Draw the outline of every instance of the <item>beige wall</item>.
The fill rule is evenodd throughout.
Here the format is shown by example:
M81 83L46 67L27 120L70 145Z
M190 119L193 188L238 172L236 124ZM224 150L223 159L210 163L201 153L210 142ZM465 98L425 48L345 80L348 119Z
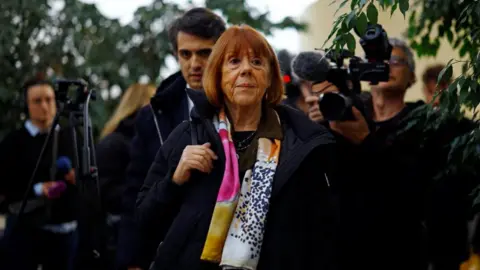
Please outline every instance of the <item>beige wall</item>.
M334 16L334 14L340 2L339 0L334 4L329 6L332 0L319 0L307 8L302 19L308 22L309 26L308 32L301 34L301 51L311 50L321 47L327 38L332 28L335 18L339 15L350 11L349 4L345 7ZM417 82L413 87L408 90L406 100L412 101L414 100L423 99L421 78L422 74L428 65L438 63L442 63L446 64L451 58L459 58L458 53L454 51L446 40L441 46L436 58L428 57L429 58L422 57L420 60L415 54ZM387 12L380 11L378 22L383 25L389 37L397 37L403 39L403 34L406 30L408 26L408 13L405 19L399 10L392 16ZM363 51L357 39L356 55L363 56ZM457 64L454 68L454 76L461 74L461 66ZM327 43L326 47L330 44Z

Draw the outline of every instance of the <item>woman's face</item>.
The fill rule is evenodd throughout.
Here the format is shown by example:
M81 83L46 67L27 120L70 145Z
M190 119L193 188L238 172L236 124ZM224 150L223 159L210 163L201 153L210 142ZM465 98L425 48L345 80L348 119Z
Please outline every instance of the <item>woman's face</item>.
M225 100L228 103L239 106L250 106L260 104L267 88L271 85L270 68L270 61L265 57L255 56L254 52L250 49L247 51L245 50L238 54L228 53L225 56L222 68L222 76L221 85Z

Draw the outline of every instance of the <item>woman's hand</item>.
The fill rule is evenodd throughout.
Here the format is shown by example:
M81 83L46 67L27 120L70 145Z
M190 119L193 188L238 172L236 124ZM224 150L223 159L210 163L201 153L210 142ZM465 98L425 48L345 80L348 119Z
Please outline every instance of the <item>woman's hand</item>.
M179 163L177 167L173 176L173 182L179 185L186 183L190 178L192 169L195 169L205 173L210 173L213 168L213 160L217 160L218 158L215 154L210 148L211 144L210 143L206 143L202 145L190 145L185 148L183 152Z

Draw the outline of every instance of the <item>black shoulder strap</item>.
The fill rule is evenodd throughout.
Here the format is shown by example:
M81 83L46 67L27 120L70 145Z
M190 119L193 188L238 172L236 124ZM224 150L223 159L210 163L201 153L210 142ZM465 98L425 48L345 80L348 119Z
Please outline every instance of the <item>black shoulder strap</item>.
M190 122L191 132L191 137L192 145L197 145L198 143L198 138L197 127L195 123L194 124L192 120L188 121Z

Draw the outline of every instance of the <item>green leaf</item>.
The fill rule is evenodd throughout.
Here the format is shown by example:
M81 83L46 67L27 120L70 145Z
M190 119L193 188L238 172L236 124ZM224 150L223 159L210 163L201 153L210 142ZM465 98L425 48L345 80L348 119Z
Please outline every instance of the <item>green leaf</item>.
M349 28L350 29L354 27L356 23L356 15L355 11L351 11L349 15L348 15L346 19L346 23Z
M370 3L367 8L367 13L368 21L373 24L377 24L378 20L378 12L377 8L372 4L374 3Z
M453 47L455 49L457 49L461 42L462 42L463 38L457 36L457 40L454 42Z
M414 23L416 19L416 10L414 10L411 14L409 19L409 23L410 25L414 24Z
M437 80L437 85L440 84L441 81L449 81L451 78L453 74L453 69L451 64L449 63L439 74Z
M401 11L405 18L406 15L406 11L407 12L409 8L409 4L408 0L399 0L400 11Z
M467 78L463 75L462 75L458 78L457 82L458 81L457 87L458 89L462 89L465 83L467 82Z
M350 33L347 33L345 37L345 38L347 45L348 49L353 53L355 53L356 43L354 36Z
M440 24L438 27L438 34L441 38L442 37L445 35L445 28L443 24Z
M462 63L462 74L464 74L468 71L469 67L469 64L468 63L464 63L463 65Z
M346 20L342 20L344 21L342 22L340 30L339 29L338 33L341 34L349 32L350 28L348 27L347 22Z
M340 34L336 36L334 40L334 42L338 43L342 43L342 41L344 38L344 34Z
M391 11L391 15L392 17L394 13L398 7L398 2L394 2L396 3L392 6Z
M459 16L459 18L468 17L468 16L471 12L472 10L470 5L467 5L462 11ZM469 13L469 14L465 14L468 13Z
M449 42L452 43L453 39L453 34L451 30L450 29L446 29L446 34Z
M338 17L334 23L334 25L329 35L323 44L322 47L323 48L330 39L337 33L338 33L339 24L343 22L345 17L345 15L340 15L342 16Z
M467 78L463 85L460 89L459 94L459 99L460 103L464 103L468 98L470 93L469 92L470 87L471 83L471 79L469 78Z
M358 32L359 36L363 36L365 34L368 24L367 17L363 11L357 19L356 24L356 28Z
M382 8L382 10L385 10L385 0L377 0Z
M471 80L470 85L470 91L474 93L476 92L478 87L479 87L479 85L475 80Z
M334 15L335 17L336 15L340 10L341 9L342 9L349 0L344 0L337 9Z
M411 39L415 38L417 30L416 32L416 30L414 26L410 25L408 28L407 33L408 38Z
M352 0L351 3L351 7L350 5L352 12L354 10L359 1L360 0Z
M468 41L469 40L466 40L461 48L459 52L460 57L464 57L470 49L471 47Z

